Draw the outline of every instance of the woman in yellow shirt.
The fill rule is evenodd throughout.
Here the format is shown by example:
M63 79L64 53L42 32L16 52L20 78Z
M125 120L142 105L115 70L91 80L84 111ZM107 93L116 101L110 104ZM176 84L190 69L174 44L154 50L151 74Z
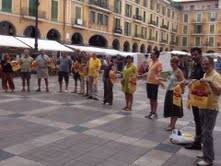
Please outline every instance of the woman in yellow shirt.
M133 98L133 94L136 90L137 73L137 69L135 65L133 63L133 58L131 56L127 56L126 61L127 59L127 63L124 68L123 73L123 78L121 82L122 86L122 91L123 91L125 95L126 105L123 109L123 110L130 111L132 110Z

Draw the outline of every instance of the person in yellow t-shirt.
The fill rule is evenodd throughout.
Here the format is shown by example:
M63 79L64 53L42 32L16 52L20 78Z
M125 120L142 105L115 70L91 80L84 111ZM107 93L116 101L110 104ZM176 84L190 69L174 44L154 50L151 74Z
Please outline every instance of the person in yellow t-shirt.
M137 84L137 68L133 63L133 57L129 56L126 57L126 62L127 62L123 70L123 79L121 80L122 90L124 93L126 102L126 106L123 109L123 110L128 111L132 111L133 99L135 97L133 97L136 90Z
M89 95L88 99L91 99L98 100L97 95L97 80L99 76L99 72L101 67L101 62L99 58L97 58L96 54L92 54L92 56L89 60L88 67L88 91Z
M202 151L203 153L202 160L196 164L200 166L211 165L213 164L214 156L213 133L214 128L216 123L216 119L218 114L219 109L218 104L219 106L219 97L221 94L221 77L219 73L214 69L214 61L212 57L203 57L202 62L201 61L202 68L205 73L201 81L208 83L208 85L210 89L210 93L208 97L208 101L207 104L208 105L203 108L199 108L200 110L200 115L202 131L202 141L203 147Z

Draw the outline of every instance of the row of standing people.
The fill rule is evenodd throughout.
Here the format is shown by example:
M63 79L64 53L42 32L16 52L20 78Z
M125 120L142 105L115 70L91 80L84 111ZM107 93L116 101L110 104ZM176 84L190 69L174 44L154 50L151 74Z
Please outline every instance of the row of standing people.
M200 80L208 83L211 90L208 101L209 101L207 107L205 108L192 107L194 119L196 126L195 140L192 144L186 147L189 149L199 149L203 148L203 156L199 156L203 159L197 163L200 165L211 165L214 159L213 138L213 131L218 113L218 103L221 92L221 76L215 71L213 59L209 57L202 57L201 49L197 48L193 48L191 51L192 58L194 62L191 75L191 80ZM93 99L97 100L97 87L99 72L101 68L101 62L94 53L90 58L83 60L78 60L71 66L71 60L65 55L64 55L58 59L59 69L58 79L60 86L60 91L62 91L62 84L64 78L66 91L68 87L69 73L72 69L75 78L80 78L81 82L81 93L88 95L88 99ZM178 107L174 105L172 96L174 87L179 83L184 90L184 88L187 82L184 78L184 75L179 67L179 59L175 57L171 59L171 66L173 70L171 77L170 77L165 99L164 116L167 117L171 117L171 120L167 130L171 130L175 128L177 119L183 117L183 106ZM146 74L146 88L147 96L150 101L150 114L144 117L152 119L157 118L158 92L159 85L164 86L163 82L164 80L159 76L162 71L162 65L159 61L159 52L155 51L151 56L152 61L149 67L147 76ZM144 77L137 75L137 68L132 62L132 57L127 56L127 62L123 70L123 77L121 81L123 91L125 95L126 106L123 109L127 111L132 111L133 95L136 90L136 85L137 77ZM112 89L117 77L113 65L110 60L106 72L106 77L104 74L104 104L108 103L111 105L113 102L113 91ZM41 78L45 79L46 87L46 91L49 91L48 86L48 66L49 60L48 56L42 53L36 59L38 86L37 91L41 91ZM27 82L27 90L30 91L31 62L34 60L29 55L28 50L24 50L24 57L20 58L21 67L21 71L23 90L25 90L25 82ZM14 90L14 84L11 76L12 70L9 62L10 56L6 55L1 63L2 71L3 88L8 91L7 82L12 91ZM83 91L87 88L86 92Z
M215 158L213 140L213 131L216 123L216 119L219 111L219 97L221 94L221 75L216 71L215 66L214 59L208 56L203 58L202 54L202 50L199 48L191 48L191 56L193 61L192 68L189 80L186 80L183 71L179 68L180 63L180 59L177 57L172 57L170 61L172 69L172 73L170 77L167 85L165 98L164 105L164 117L166 118L170 117L170 122L166 130L171 131L176 128L176 123L178 118L182 118L184 114L183 111L183 106L182 99L180 105L174 104L174 100L173 96L175 89L179 84L181 90L180 94L184 93L185 88L188 84L189 92L191 94L193 83L198 80L200 82L205 83L208 89L204 91L210 90L207 97L207 103L203 106L192 106L192 110L195 123L195 138L193 142L185 147L186 149L202 150L202 155L196 157L201 160L197 161L197 165L202 166L208 166L212 165ZM159 86L165 87L163 81L166 81L159 75L162 71L162 65L159 59L160 52L156 51L151 54L151 63L149 63L149 68L147 74L137 75L137 71L136 67L132 63L132 59L128 57L126 65L123 70L122 89L125 94L126 106L124 109L131 112L133 100L133 94L136 89L136 79L135 74L138 78L145 76L146 78L146 87L147 97L150 102L150 114L144 117L151 119L157 118L158 90Z
M221 94L221 76L215 69L215 65L213 57L203 57L202 52L200 48L191 48L191 55L193 62L192 70L191 71L190 80L186 80L182 71L179 67L179 63L180 61L178 57L172 57L170 62L172 69L172 75L170 76L166 92L164 104L164 118L170 117L170 123L166 129L166 130L171 131L176 128L176 123L177 119L183 117L183 106L182 101L179 106L175 105L173 101L173 94L178 84L181 88L182 93L184 92L184 88L188 85L189 89L189 93L191 93L191 89L194 82L197 80L208 85L209 93L207 97L207 103L203 106L195 107L197 106L192 106L192 110L195 123L195 138L193 142L185 147L186 149L202 150L202 155L196 157L201 160L197 161L197 165L202 166L208 166L212 165L215 158L213 140L213 131L216 123L216 119L219 111L219 97ZM149 68L149 71L147 75L147 95L150 100L150 106L151 110L150 114L145 117L152 119L157 117L156 111L157 109L157 100L158 88L162 83L163 79L161 79L160 74L162 70L162 65L158 59L159 55L155 53L151 55L152 63Z

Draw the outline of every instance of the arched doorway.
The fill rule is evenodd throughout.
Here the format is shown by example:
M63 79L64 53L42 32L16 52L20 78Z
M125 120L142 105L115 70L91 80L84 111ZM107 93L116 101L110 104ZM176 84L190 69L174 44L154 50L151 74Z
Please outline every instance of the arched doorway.
M140 51L141 53L145 53L145 45L143 43L140 48Z
M107 47L107 41L103 36L99 35L96 35L92 36L89 40L89 45L93 46L102 47Z
M79 45L83 44L83 38L81 34L77 32L78 33L74 33L71 39L72 44L78 44Z
M29 26L25 29L24 34L25 37L35 38L35 36L36 28L33 26ZM40 34L39 30L37 30L38 34L37 32L39 38L40 38Z
M128 52L130 51L130 43L127 41L126 41L123 46L123 51Z
M0 23L0 34L3 35L15 36L16 34L16 30L13 24L7 21L3 21L1 22Z
M166 48L165 51L168 52L169 50L169 48Z
M120 50L120 43L118 39L114 39L112 43L112 48L118 50Z
M160 47L160 52L161 52L165 49L163 47Z
M60 35L59 31L56 30L56 29L52 29L48 31L47 35L47 39L51 40L60 41Z
M132 52L138 52L138 44L136 43L134 43L132 47Z
M147 53L151 53L152 51L152 46L150 45L148 45L147 49Z

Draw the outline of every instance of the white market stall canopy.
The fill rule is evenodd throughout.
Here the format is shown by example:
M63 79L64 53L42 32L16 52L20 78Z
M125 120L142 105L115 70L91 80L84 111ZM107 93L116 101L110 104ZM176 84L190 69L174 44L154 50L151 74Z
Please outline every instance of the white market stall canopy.
M119 55L120 53L121 52L113 49L108 49L96 47L86 46L69 45L68 45L65 45L76 50L84 51L87 52L100 54L113 56L115 55Z
M30 48L29 46L16 39L16 38L12 36L0 35L0 47L9 47L24 48Z
M144 59L144 56L142 56L142 53L125 52L112 49L108 49L96 47L86 46L69 45L65 45L73 49L87 52L92 53L96 53L101 55L110 56L115 56L119 55L123 57L129 56L133 57L134 60L134 64L138 66L138 65L142 63Z
M221 53L204 53L203 56L210 56L214 58L216 58L220 57L221 59Z
M59 51L68 52L72 52L74 51L61 44L55 41L51 40L46 40L38 39L38 48L39 50L52 51ZM17 37L15 38L22 42L28 45L32 48L34 49L35 40L36 39L32 38Z
M190 53L182 51L178 51L174 50L174 51L169 52L170 54L177 55L190 56Z

